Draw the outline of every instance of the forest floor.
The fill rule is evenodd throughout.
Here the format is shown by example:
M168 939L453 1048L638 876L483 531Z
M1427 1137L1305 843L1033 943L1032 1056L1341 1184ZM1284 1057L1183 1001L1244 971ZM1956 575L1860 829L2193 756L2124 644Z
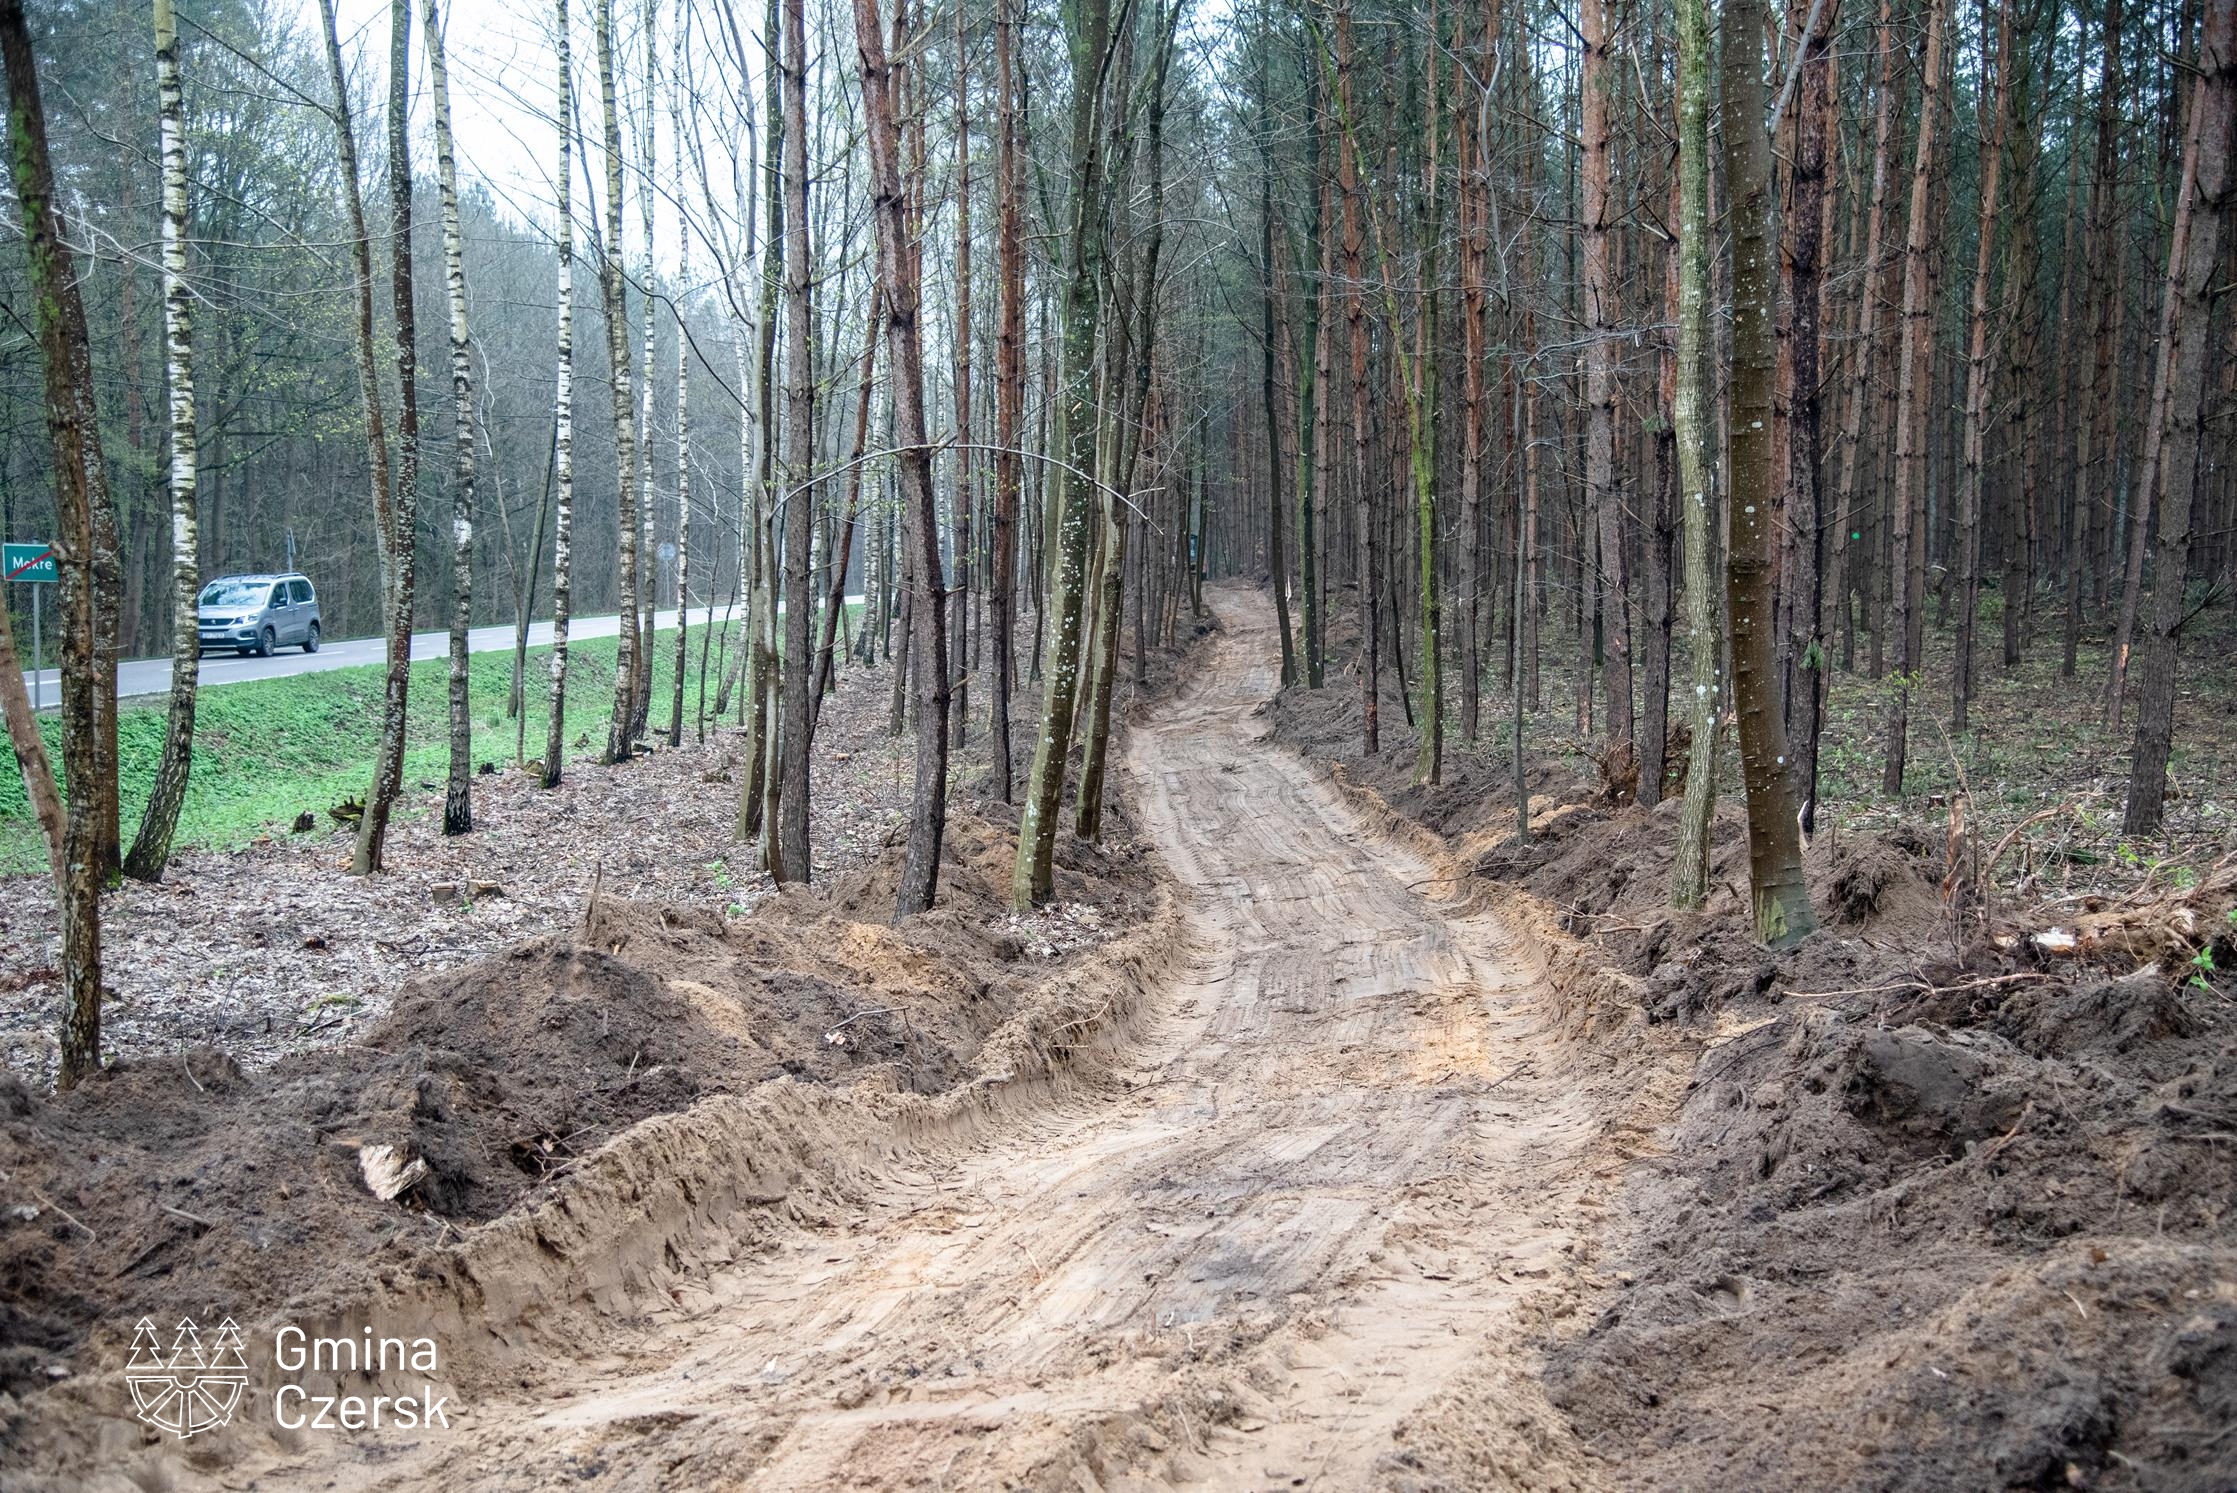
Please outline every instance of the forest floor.
M312 810L321 828L330 828L324 809L364 796L379 738L385 669L370 663L204 688L197 696L197 747L174 844L182 850L233 850L287 833L300 811ZM611 635L572 643L563 738L571 759L592 758L605 741L618 643ZM168 704L161 696L125 701L118 718L122 833L129 845L159 766ZM445 777L448 759L446 659L420 658L412 667L405 765L406 786ZM505 649L470 656L469 693L476 764L510 768L521 722L507 713L513 655ZM47 865L44 845L15 773L0 775L0 875L42 873ZM699 704L711 706L727 664L735 661L736 625L724 622L718 629L694 628L685 684L686 725L694 737ZM549 645L529 648L524 679L525 759L540 758L549 705ZM664 732L671 711L675 632L658 632L651 723ZM51 711L42 717L50 761L61 764L59 717ZM412 796L399 812L429 813L425 799ZM714 646L701 679L702 653Z
M769 897L743 917L607 900L498 957L416 983L352 1044L245 1073L209 1049L127 1069L53 1102L0 1085L0 1170L31 1199L0 1223L9 1374L2 1488L1018 1488L2227 1487L2237 1480L2236 1026L2227 976L2189 963L2202 947L2237 965L2224 925L2237 884L2212 863L2059 910L2072 952L2013 911L1953 944L1941 842L1916 832L1821 834L1811 869L1827 928L1789 956L1762 955L1725 905L1677 918L1660 907L1671 814L1615 804L1542 764L1530 846L1509 845L1494 756L1454 755L1481 820L1406 782L1403 731L1371 762L1346 745L1340 692L1277 691L1270 605L1230 586L1211 593L1221 626L1125 734L1117 818L1100 850L1065 836L1059 890L1088 936L1040 947L1001 910L1014 819L992 804L957 809L939 912L890 928L891 847L821 890ZM185 1449L130 1420L123 1368L132 1317L217 1304L249 1320L249 1409ZM452 1398L448 1430L277 1430L266 1398L285 1382L364 1395L415 1391L424 1377ZM270 1343L283 1320L320 1335L432 1337L433 1374L315 1375L277 1365ZM1726 809L1713 880L1745 879L1737 814ZM426 1164L387 1203L368 1188L404 1158Z
M475 779L475 831L460 838L440 834L444 761L441 661L415 667L414 754L388 838L385 873L369 879L348 874L353 835L325 810L361 793L375 741L378 668L230 686L201 696L205 719L183 838L198 842L176 854L161 884L126 881L104 895L104 1055L138 1061L198 1043L218 1045L252 1068L295 1050L350 1040L381 1017L404 980L478 960L506 942L567 927L580 915L595 877L609 895L736 917L773 891L755 844L734 839L740 728L712 724L702 745L687 714L685 744L610 770L594 760L610 707L614 643L577 650L568 716L571 750L560 788L547 794L511 765L510 738L480 745L502 768ZM814 864L817 875L856 868L877 851L908 812L910 743L887 735L890 670L845 669L826 705L812 770ZM30 867L0 878L0 1066L40 1089L52 1082L61 1004L56 913L42 854ZM501 712L510 659L477 656L477 710ZM954 760L959 779L984 770L983 731ZM529 714L540 729L544 705L532 652ZM654 720L666 725L666 671L656 681ZM290 834L287 822L307 810L317 828Z
M1630 803L1575 739L1525 758L1530 841L1518 841L1510 744L1452 745L1438 785L1413 782L1416 742L1395 694L1383 701L1384 751L1363 757L1356 675L1279 698L1276 736L1307 754L1382 831L1419 846L1545 949L1549 978L1603 1057L1676 1099L1607 1206L1596 1287L1546 1344L1544 1387L1571 1431L1621 1487L2237 1488L2237 793L2226 614L2186 648L2174 797L2164 835L2133 844L2118 834L2126 763L2089 683L2099 649L2083 648L2079 681L2058 678L2056 653L1984 675L1970 733L1915 737L1904 799L1878 792L1881 687L1843 677L1827 731L1824 806L1805 862L1819 929L1790 952L1765 954L1748 928L1746 818L1727 744L1705 908L1674 913L1667 904L1679 803ZM1933 656L1919 698L1946 712L1946 655ZM1569 699L1575 680L1548 676L1546 695Z

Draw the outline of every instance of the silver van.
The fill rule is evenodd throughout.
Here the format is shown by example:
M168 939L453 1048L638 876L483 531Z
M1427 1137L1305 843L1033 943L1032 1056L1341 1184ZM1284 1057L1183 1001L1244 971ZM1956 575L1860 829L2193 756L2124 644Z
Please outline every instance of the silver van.
M321 634L319 604L310 580L298 573L226 576L208 583L197 598L199 642L202 649L234 648L238 653L269 657L277 647L300 646L306 654L318 652Z

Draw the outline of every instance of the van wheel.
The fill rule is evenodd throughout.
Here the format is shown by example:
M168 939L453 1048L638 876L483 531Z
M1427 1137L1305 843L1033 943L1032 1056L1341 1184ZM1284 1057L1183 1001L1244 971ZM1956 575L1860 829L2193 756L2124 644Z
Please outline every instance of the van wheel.
M276 640L275 631L268 626L263 629L255 652L258 657L269 658L274 653Z
M314 654L318 652L320 645L320 629L318 623L312 622L301 648L305 654Z

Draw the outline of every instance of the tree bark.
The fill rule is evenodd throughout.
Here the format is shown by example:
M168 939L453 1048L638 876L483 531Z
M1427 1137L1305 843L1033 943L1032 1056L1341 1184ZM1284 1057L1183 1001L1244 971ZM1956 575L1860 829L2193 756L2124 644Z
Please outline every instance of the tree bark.
M436 0L424 0L425 47L431 74L447 300L454 445L452 546L452 596L447 677L449 757L442 830L447 835L465 834L472 829L472 726L470 696L471 567L476 473L472 370L444 40Z
M1791 947L1816 926L1803 870L1783 719L1777 702L1773 634L1775 533L1771 513L1775 490L1771 420L1775 377L1772 318L1776 274L1771 241L1772 197L1770 150L1765 125L1762 0L1730 0L1724 9L1721 126L1733 231L1732 289L1733 299L1729 525L1727 592L1741 753L1748 809L1752 900L1756 936L1771 948Z
M1855 627L1851 590L1869 591L1857 583L1865 554L1863 535L1866 528L1859 505L1858 473L1864 424L1873 400L1875 359L1879 341L1879 284L1893 146L1893 123L1897 89L1894 71L1897 42L1893 0L1881 0L1878 24L1879 77L1876 91L1873 162L1856 324L1856 358L1839 435L1839 463L1835 494L1835 538L1826 590L1843 624L1843 668L1853 666ZM1871 619L1876 641L1883 630L1879 619Z
M1709 268L1708 136L1709 46L1705 0L1677 0L1678 201L1677 312L1673 414L1683 535L1685 601L1692 690L1688 708L1692 738L1669 895L1674 908L1696 908L1705 900L1710 831L1715 806L1719 728L1721 640L1717 628L1715 533L1708 504L1707 311ZM1528 597L1517 597L1518 617L1530 608Z
M143 881L160 881L168 859L191 768L200 654L197 601L199 588L197 488L198 442L193 363L193 298L187 282L188 182L180 52L173 0L153 0L162 180L162 255L165 341L170 437L169 477L173 602L171 683L163 751L135 840L122 866L126 874Z
M557 307L554 402L554 478L553 641L550 663L550 695L546 740L538 781L542 789L556 788L561 782L572 591L573 469L573 298L574 226L572 220L572 149L574 112L568 15L570 0L555 0L557 64L557 114L559 143L556 214Z
M2005 131L2009 115L2016 0L2004 0L1996 30L1994 48L1995 93L1988 132L1981 144L1982 179L1977 250L1971 292L1963 440L1963 471L1958 495L1956 583L1960 591L1956 642L1952 674L1952 733L1966 730L1973 687L1982 548L1981 527L1991 380L1995 354L1990 314L1991 284L1998 231ZM1984 35L1984 59L1991 51Z
M1082 477L1095 469L1098 427L1094 370L1104 261L1103 144L1104 89L1111 48L1109 0L1067 0L1062 13L1073 88L1070 155L1073 181L1063 294L1061 374L1053 442L1066 464L1050 471L1054 563L1053 636L1037 746L1029 776L1012 887L1012 904L1021 911L1047 900L1053 891L1053 853L1077 694L1090 493L1082 489Z
M1930 436L1929 397L1933 379L1932 290L1930 275L1931 189L1933 180L1946 15L1945 0L1927 0L1929 15L1921 82L1906 245L1898 375L1894 489L1890 500L1891 544L1888 572L1890 607L1888 630L1899 650L1889 698L1882 789L1891 796L1901 796L1906 765L1909 698L1922 666L1924 584L1926 564L1926 446Z
M922 608L915 634L915 780L908 839L896 900L896 919L929 910L935 900L945 816L949 679L937 515L922 389L918 272L901 173L892 80L876 0L855 0L854 13L872 181L879 277L886 305L897 470L910 563L913 607ZM907 56L908 38L897 22L893 51ZM787 30L788 55L798 62L805 56L791 51L796 32ZM794 22L800 17L800 0L787 0ZM788 68L786 83L791 88L797 72ZM803 264L806 244L795 239Z
M1581 228L1584 313L1585 497L1598 522L1607 736L1614 743L1631 744L1634 728L1622 494L1617 486L1614 467L1616 289L1610 267L1609 114L1610 77L1608 0L1583 0L1580 11L1582 53L1582 115Z
M784 144L786 359L783 562L785 603L780 756L781 772L772 874L779 883L810 881L809 805L810 703L813 664L811 624L814 604L811 559L815 498L814 402L815 388L812 270L809 255L806 100L807 53L803 0L784 0L783 62L779 73L785 122Z
M2233 123L2237 123L2237 0L2207 0L2170 244L2165 297L2176 305L2165 319L2169 334L2161 346L2162 377L2168 389L2160 464L2163 499L2148 625L2142 635L2136 729L2122 832L2131 838L2154 834L2161 825L2173 729L2176 671L2204 429L2205 359L2209 340L2214 271L2220 257L2223 222L2231 197L2229 158Z
M373 349L374 315L370 236L365 219L351 109L335 25L333 0L321 0L321 13L334 100L333 120L341 166L343 200L351 241L356 318L353 341L368 448L368 473L374 508L376 535L382 558L382 612L390 659L384 702L383 741L373 783L364 805L351 868L358 875L378 869L378 852L394 790L385 795L388 723L392 714L398 723L400 767L402 708L394 663L394 599L400 574L395 536L402 530L401 496L392 494L390 452Z
M105 468L94 404L93 369L77 272L61 232L36 60L20 0L0 0L0 66L8 85L8 158L23 231L43 371L45 418L55 493L60 605L63 750L66 777L78 785L100 782L96 609L98 582L96 507L104 500ZM102 950L99 903L101 794L72 793L64 810L58 891L65 998L57 1087L67 1090L101 1067ZM27 751L15 725L28 711L10 708L10 723L28 794L51 831L53 780L42 750ZM0 663L9 669L11 708L22 691L22 675L12 657Z
M1792 381L1787 448L1787 521L1792 538L1792 566L1786 579L1798 647L1792 659L1786 706L1794 785L1805 835L1815 828L1819 739L1826 691L1823 581L1827 526L1820 480L1824 465L1821 378L1821 281L1830 114L1834 91L1832 41L1840 0L1829 0L1803 39L1795 131L1791 205L1783 238L1783 266L1791 310L1790 350Z
M1013 799L1011 696L1014 682L1017 526L1021 486L1021 461L1016 451L1024 391L1024 246L1020 207L1022 188L1018 155L1013 0L996 0L995 37L1000 106L997 158L999 301L996 358L996 418L989 649L992 659L990 719L991 751L997 797L1006 804Z
M1359 554L1356 573L1361 623L1358 660L1362 698L1364 755L1371 757L1379 751L1379 680L1378 591L1380 580L1380 547L1376 539L1368 459L1371 431L1368 415L1368 331L1364 312L1364 255L1359 152L1353 129L1353 42L1350 0L1339 0L1335 20L1337 106L1344 125L1340 135L1339 181L1343 204L1343 270L1345 285L1352 415L1352 471Z
M599 245L599 275L605 318L605 338L615 443L620 619L613 701L603 761L611 765L633 760L639 641L637 624L640 583L639 522L639 453L623 263L623 207L621 135L616 95L612 0L595 0L595 37L603 132L604 176L604 230Z

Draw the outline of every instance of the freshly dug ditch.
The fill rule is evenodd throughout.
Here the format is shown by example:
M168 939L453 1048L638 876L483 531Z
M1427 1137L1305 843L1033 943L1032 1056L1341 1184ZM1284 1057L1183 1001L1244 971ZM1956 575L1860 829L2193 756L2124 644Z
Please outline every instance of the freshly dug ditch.
M1641 1487L2230 1489L2237 1478L2237 979L2237 870L2229 860L2137 892L2076 899L2051 915L1999 905L1989 918L1943 827L1817 838L1806 859L1821 930L1777 956L1757 948L1744 921L1745 815L1728 801L1716 817L1708 908L1676 915L1665 904L1678 805L1642 810L1542 764L1530 776L1532 841L1515 842L1504 752L1454 753L1441 787L1410 786L1411 743L1359 759L1356 700L1288 691L1274 711L1278 736L1329 768L1369 812L1441 847L1447 875L1481 890L1542 943L1548 976L1592 1018L1568 1023L1614 1065L1683 1074L1682 1098L1658 1116L1654 1152L1631 1167L1596 1249L1597 1284L1579 1316L1545 1333L1547 1395L1615 1485Z
M842 1189L849 1145L948 1113L979 1077L1006 1080L1052 1066L1051 1033L1092 1044L1100 1026L1078 1012L1170 902L1122 807L1099 849L1061 836L1057 906L1020 918L1005 909L1015 813L995 804L950 813L938 910L889 926L897 847L827 888L787 890L740 919L589 895L573 932L534 938L459 971L414 981L361 1040L248 1071L211 1046L111 1068L67 1095L43 1098L0 1078L0 1485L74 1484L96 1452L143 1440L115 1376L136 1323L235 1317L254 1346L276 1320L353 1325L393 1318L447 1322L445 1374L494 1371L585 1294L613 1295L604 1248L623 1234L656 1259L680 1239L638 1167L711 1105L726 1113L832 1112L839 1120L790 1128L769 1152L728 1165L711 1153L668 1168L667 1183L704 1194L709 1173L739 1172L738 1207ZM518 1236L553 1269L533 1280L503 1263ZM600 1212L619 1175L635 1201ZM1106 1000L1103 1023L1126 1014Z

